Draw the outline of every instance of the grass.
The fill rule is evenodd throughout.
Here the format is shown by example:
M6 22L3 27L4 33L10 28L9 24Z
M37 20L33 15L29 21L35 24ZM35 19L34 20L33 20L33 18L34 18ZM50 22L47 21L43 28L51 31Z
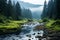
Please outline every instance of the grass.
M47 24L45 25L47 29L56 31L60 31L60 25L56 23L58 20L48 20L50 21L45 23ZM60 21L59 20L59 22L60 22Z
M60 27L58 25L56 26L54 27L56 28L52 28L56 31L60 31Z
M5 29L3 28L8 29L15 28L19 28L21 23L23 23L28 22L26 20L22 20L20 21L12 21L9 23L3 23L5 24L1 23L0 24L0 29Z
M12 20L10 22L2 23L0 23L0 33L4 33L15 32L20 29L21 29L21 24L25 24L24 23L28 21L26 20L22 20L18 21Z
M46 23L46 27L49 27L47 28L51 27L51 25L56 21L52 20L48 20L50 21Z

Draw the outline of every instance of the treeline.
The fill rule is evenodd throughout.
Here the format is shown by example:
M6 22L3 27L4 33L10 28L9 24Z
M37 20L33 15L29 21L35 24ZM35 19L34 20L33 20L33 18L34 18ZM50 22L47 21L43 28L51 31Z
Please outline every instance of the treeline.
M23 8L22 10L21 6L19 2L15 3L15 1L12 2L11 0L0 0L0 21L2 21L5 17L5 19L18 20L25 18L30 19L32 18L32 15L30 10L28 9Z
M44 7L43 12L41 16L42 16L42 19L46 18L51 19L60 19L60 0L49 0L48 6L46 3L47 3L45 0L44 5Z
M21 18L18 17L21 17L21 8L19 2L16 3L16 5L14 1L12 5L12 3L11 0L9 0L7 3L7 0L0 0L0 15L2 15L9 19L17 20Z
M22 9L22 18L32 19L32 11L31 13L30 9L24 9L26 8Z

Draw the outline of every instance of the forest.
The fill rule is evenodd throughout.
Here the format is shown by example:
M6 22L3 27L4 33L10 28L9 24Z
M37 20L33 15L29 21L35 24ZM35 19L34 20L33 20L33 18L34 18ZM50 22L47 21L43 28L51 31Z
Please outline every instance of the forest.
M18 1L16 4L13 0L13 4L11 0L7 1L8 0L0 0L0 28L5 28L7 25L8 27L7 28L10 28L12 25L13 29L15 26L17 27L19 23L18 23L20 19L21 21L22 19L25 23L25 18L30 19L32 18L31 11L28 9L21 9L21 7ZM23 11L22 12L22 10L23 10ZM27 13L28 13L28 14L27 15ZM15 22L15 20L16 20L16 21ZM17 25L15 25L15 24L16 24ZM23 20L23 19L24 19L24 20Z
M38 27L35 28L38 29L40 28L40 29L47 30L49 34L52 34L48 36L51 36L51 35L55 37L55 35L60 36L59 34L60 34L60 0L49 0L48 5L46 0L44 1L44 5L41 6L44 6L43 9L40 20L33 19L33 17L32 16L34 16L32 15L32 11L30 9L27 8L27 9L26 8L22 8L20 3L19 3L19 1L16 2L15 1L11 1L11 0L0 0L0 36L1 34L9 34L9 33L20 33L21 32L22 25L27 24L28 22L29 24L35 24L33 22L36 22L36 24L37 24L37 21L38 23L43 23L44 25L41 24L41 25L39 25L39 26L37 25ZM52 37L53 39L50 40L59 40L59 37L58 37L55 39ZM45 26L45 27L42 27L42 26ZM30 21L31 23L29 23ZM56 34L53 33L56 33ZM38 1L38 0L37 1ZM39 14L40 15L40 14ZM36 16L37 17L37 16ZM42 25L42 26L41 26ZM27 29L28 30L28 29ZM17 31L18 31L18 32ZM20 31L20 32L19 32ZM53 35L54 34L54 35Z
M60 6L59 2L60 2L59 0L50 0L47 6L46 4L46 0L44 3L44 7L43 12L41 16L42 19L46 21L49 20L50 20L49 24L48 22L46 26L56 26L54 27L56 28L52 27L51 29L59 30L60 28L59 26L60 22ZM48 28L49 28L50 27L48 27Z
M59 9L60 7L59 3L60 1L58 0L50 0L48 4L49 5L46 5L46 1L45 0L44 8L42 16L42 18L46 18L44 17L52 19L56 19L56 20L60 18L60 13Z

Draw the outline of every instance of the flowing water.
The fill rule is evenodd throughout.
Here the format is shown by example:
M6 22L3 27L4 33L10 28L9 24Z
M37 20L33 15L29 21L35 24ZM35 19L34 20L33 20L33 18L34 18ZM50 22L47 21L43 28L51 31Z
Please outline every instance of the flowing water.
M38 32L38 30L34 30L35 27L39 25L43 25L38 22L30 22L21 26L23 26L21 33L18 35L12 34L2 35L0 36L0 40L39 40L39 39L35 37L37 36L40 35L38 36L43 36L44 31L43 30L39 30ZM38 33L39 33L39 34L38 35Z

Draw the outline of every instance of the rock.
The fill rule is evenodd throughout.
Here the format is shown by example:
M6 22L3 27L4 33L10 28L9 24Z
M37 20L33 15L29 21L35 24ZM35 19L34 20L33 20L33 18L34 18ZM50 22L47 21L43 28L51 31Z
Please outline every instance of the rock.
M41 40L41 38L38 39Z
M26 36L31 38L31 35L26 35Z
M40 34L39 32L38 34Z
M27 39L30 40L32 39Z
M59 40L60 38L56 37L50 37L50 39L48 40Z
M37 28L36 26L34 30L41 30L45 29L45 27L40 25L37 26Z
M44 40L48 40L45 38L41 39Z
M14 38L13 40L15 40Z
M41 38L41 36L35 36L35 38Z
M32 39L33 39L33 38L32 37Z
M36 33L32 34L35 35L35 34Z

